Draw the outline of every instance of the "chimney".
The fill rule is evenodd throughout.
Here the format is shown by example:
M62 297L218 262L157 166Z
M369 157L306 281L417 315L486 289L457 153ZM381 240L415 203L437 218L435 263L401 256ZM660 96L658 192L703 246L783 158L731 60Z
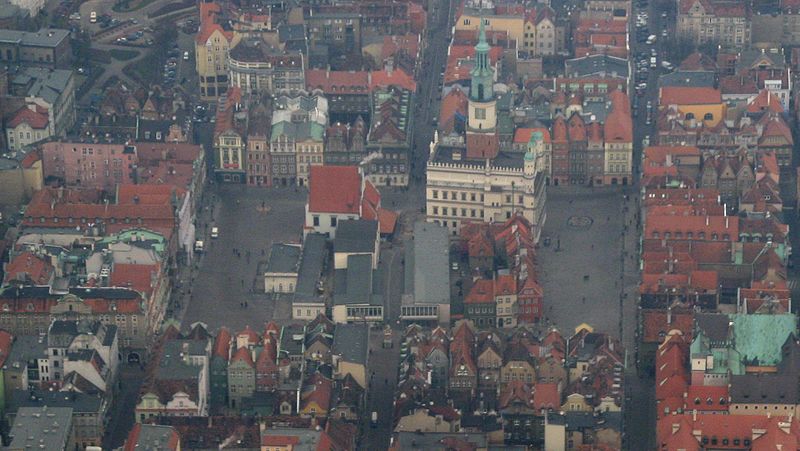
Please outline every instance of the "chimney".
M696 421L697 419L697 411L695 408L692 413L693 421Z

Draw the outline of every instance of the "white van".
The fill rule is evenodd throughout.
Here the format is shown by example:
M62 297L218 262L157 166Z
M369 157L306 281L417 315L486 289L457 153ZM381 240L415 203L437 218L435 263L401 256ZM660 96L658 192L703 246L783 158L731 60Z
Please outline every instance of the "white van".
M97 21L97 13L94 11L93 10L90 14L90 23L96 23Z
M218 238L219 234L219 230L218 227L212 227L210 236L213 240L214 239Z
M204 243L202 240L198 240L195 242L194 251L197 253L202 253L204 250Z
M651 35L647 38L646 43L647 45L651 45L655 43L657 40L657 39L656 35Z

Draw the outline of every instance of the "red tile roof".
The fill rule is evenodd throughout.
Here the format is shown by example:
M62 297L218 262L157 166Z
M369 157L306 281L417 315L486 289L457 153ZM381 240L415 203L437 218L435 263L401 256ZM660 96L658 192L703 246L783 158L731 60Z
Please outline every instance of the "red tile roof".
M642 340L645 343L659 343L666 337L668 332L674 329L682 332L684 336L691 340L694 316L692 308L673 308L671 313L664 310L656 310L644 309L642 312L642 323L643 327Z
M99 204L92 204L83 202L71 203L72 196L66 193L60 201L56 189L46 188L35 193L27 208L23 225L28 227L59 228L69 227L73 228L77 227L86 228L88 223L95 223L98 218L105 225L106 233L116 233L120 231L137 227L150 229L162 234L168 238L172 235L175 224L175 216L171 205ZM71 225L70 219L74 220L74 225Z
M534 132L540 132L543 134L544 142L548 144L551 143L551 139L549 130L545 128L519 128L515 131L513 143L518 144L527 144L530 140Z
M694 240L712 240L715 233L718 240L738 240L739 230L739 218L735 216L708 216L704 217L698 216L664 216L648 215L644 234L645 238L664 238L664 233L670 233L672 239L677 239L676 233L681 233L684 240L692 232ZM704 238L700 238L700 233L704 233ZM723 237L727 234L727 239Z
M412 76L408 75L404 70L398 68L391 71L383 70L370 72L370 90L381 87L397 86L412 92L412 93L416 91L416 83Z
M14 338L12 334L5 330L0 329L0 367L3 366L10 353L13 341Z
M473 285L468 294L464 299L464 303L469 304L476 304L483 303L494 304L494 281L489 279L478 279Z
M240 361L244 362L248 366L252 368L254 364L250 350L246 347L240 347L233 355L230 360L230 364Z
M353 214L359 214L359 210L361 195L362 178L356 166L311 166L309 178L309 212L315 212Z
M688 412L694 410L701 412L722 412L727 413L729 402L729 391L727 385L721 386L713 386L691 385L687 389L686 399L684 411Z
M752 440L752 447L745 447L754 451L779 449L790 450L798 449L800 434L796 418L761 415L695 415L691 413L685 413L681 415L671 415L658 420L657 433L659 449L676 450L680 449L693 450L701 450L700 439L712 437L717 440L715 449L744 449L739 445L733 445L735 439L741 444L746 440Z
M129 288L144 294L146 298L149 298L153 291L154 287L154 278L160 271L159 264L148 265L140 264L124 264L118 263L113 265L113 268L110 279L111 286L124 287Z
M705 87L662 87L660 94L660 105L696 105L717 104L722 103L721 93L717 89Z
M755 113L767 111L780 114L784 112L783 106L778 96L771 93L771 91L767 89L762 89L756 97L749 102L747 106L747 111L750 113Z
M446 133L454 132L455 126L455 117L457 113L466 119L468 112L468 98L465 92L458 87L454 87L442 99L440 111L440 128Z
M618 89L609 94L612 104L612 108L611 112L607 117L604 126L604 134L606 142L619 143L632 143L633 139L633 129L628 96Z
M223 359L227 362L229 358L230 350L231 335L229 331L226 327L222 327L217 334L214 345L213 351L213 355L217 356Z
M362 71L329 71L321 69L308 69L306 72L306 85L309 90L320 89L327 94L368 94L370 85L368 72Z
M49 121L48 112L46 109L36 106L35 110L25 106L16 111L11 117L7 124L7 128L14 128L23 123L27 123L32 128L41 130L47 128Z
M196 42L204 45L215 31L219 31L225 39L226 39L230 42L233 38L233 31L225 31L217 22L217 15L221 14L221 9L219 5L212 2L199 2L200 16L200 28L196 37Z
M300 440L298 436L288 435L264 435L261 441L261 445L264 446L289 447L299 444Z
M31 252L26 251L14 257L6 266L5 271L4 283L8 284L11 281L15 280L29 284L42 286L43 285L48 285L53 274L54 269L50 262L39 256Z
M684 71L708 71L717 72L717 64L713 59L699 52L696 52L691 54L681 62L679 68Z
M548 409L558 409L561 404L559 389L559 385L556 383L536 383L534 390L533 405L537 410Z

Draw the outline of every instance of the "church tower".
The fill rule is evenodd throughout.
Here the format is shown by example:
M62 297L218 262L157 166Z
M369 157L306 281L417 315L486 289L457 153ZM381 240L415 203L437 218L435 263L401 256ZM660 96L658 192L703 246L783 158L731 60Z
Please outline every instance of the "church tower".
M475 58L474 65L470 73L471 77L471 83L468 107L467 140L467 158L494 158L499 150L499 141L496 131L497 119L496 98L493 90L494 78L494 71L491 65L489 57L490 47L486 39L484 20L481 16L479 30L478 42L475 48Z

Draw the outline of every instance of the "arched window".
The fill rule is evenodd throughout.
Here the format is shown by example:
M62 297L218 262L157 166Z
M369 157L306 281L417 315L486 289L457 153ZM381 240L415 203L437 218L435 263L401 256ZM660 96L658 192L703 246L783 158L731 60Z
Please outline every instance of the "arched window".
M710 121L714 120L714 117L712 113L706 113L704 116L704 121Z
M691 113L686 113L685 117L687 121L688 120L692 120L695 119L695 115L694 114L690 112Z

